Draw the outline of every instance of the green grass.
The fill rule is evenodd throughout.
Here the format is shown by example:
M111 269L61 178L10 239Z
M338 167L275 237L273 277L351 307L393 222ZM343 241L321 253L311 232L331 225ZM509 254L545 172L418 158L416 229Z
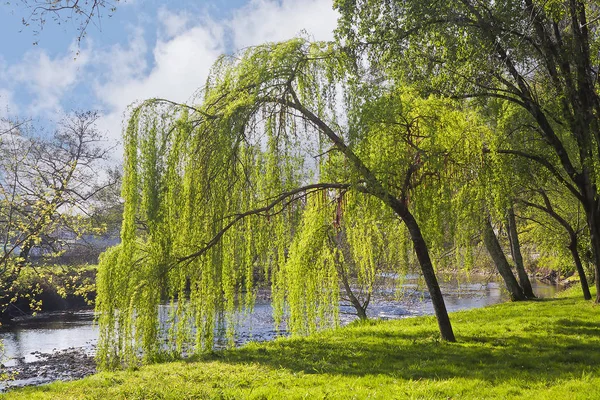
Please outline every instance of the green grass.
M79 381L18 390L0 397L6 399L226 399L242 398L263 399L295 398L302 399L424 398L461 399L469 398L534 399L600 399L600 307L579 299L579 291L572 290L558 298L520 303L510 303L450 314L458 343L440 343L435 320L430 316L393 321L358 324L304 338L282 339L209 355L200 359L144 366L138 370L98 374Z

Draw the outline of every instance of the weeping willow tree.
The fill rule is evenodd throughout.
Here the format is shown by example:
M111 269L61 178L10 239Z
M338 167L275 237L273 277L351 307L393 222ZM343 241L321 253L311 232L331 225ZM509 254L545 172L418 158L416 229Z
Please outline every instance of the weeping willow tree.
M441 249L460 207L454 200L457 179L468 179L463 163L480 160L482 129L478 119L448 101L422 98L394 84L377 85L362 76L360 71L349 68L345 54L330 44L295 39L287 42L253 47L233 57L223 56L215 65L200 98L190 106L153 98L134 108L125 133L125 163L123 183L125 206L120 246L104 254L99 267L97 308L99 312L100 337L98 355L101 368L136 363L140 355L149 362L166 351L177 354L199 352L212 348L216 324L224 322L231 341L235 330L234 311L253 306L257 276L270 282L276 326L284 322L291 333L308 333L337 323L342 269L352 259L360 285L372 285L381 260L390 265L402 265L410 241L428 288L443 340L455 340L429 252ZM160 303L166 299L172 302L168 321L161 317ZM342 232L348 245L345 252L334 240ZM165 335L170 339L166 345L159 339Z

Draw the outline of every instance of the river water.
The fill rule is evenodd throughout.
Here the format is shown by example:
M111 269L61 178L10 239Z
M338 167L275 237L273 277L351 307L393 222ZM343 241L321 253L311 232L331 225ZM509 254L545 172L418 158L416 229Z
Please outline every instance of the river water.
M19 372L14 378L0 383L0 392L8 387L41 384L57 380L77 379L94 372L93 354L98 337L98 329L93 323L94 315L92 310L49 313L27 318L10 327L0 331L0 341L4 342L4 365L10 371ZM420 315L433 314L433 308L423 284L416 275L407 277L403 284L403 296L399 299L390 291L383 289L372 300L368 309L369 318L394 319ZM499 282L480 276L459 280L455 277L439 279L448 311L454 311L481 307L506 301L507 297ZM239 325L236 335L236 344L240 345L251 340L261 341L273 339L277 335L271 313L271 306L268 300L257 300L254 310L251 314L239 317ZM552 297L559 288L533 280L534 291L538 297ZM352 307L342 304L340 308L341 324L346 324L355 319ZM161 311L166 313L166 305ZM217 346L222 344L217 338Z

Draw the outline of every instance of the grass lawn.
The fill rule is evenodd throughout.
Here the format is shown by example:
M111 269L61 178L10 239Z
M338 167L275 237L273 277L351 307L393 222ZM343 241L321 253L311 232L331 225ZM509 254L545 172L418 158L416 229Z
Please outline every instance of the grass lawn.
M451 317L458 343L440 343L435 318L427 317L353 325L304 338L281 339L268 343L248 345L242 348L208 355L199 359L145 366L137 370L98 374L79 381L22 389L3 395L0 399L227 399L245 398L258 399L300 398L304 399L423 398L463 399L467 398L538 399L600 399L600 307L580 299L580 290L571 290L559 298L496 305L481 309L452 313Z

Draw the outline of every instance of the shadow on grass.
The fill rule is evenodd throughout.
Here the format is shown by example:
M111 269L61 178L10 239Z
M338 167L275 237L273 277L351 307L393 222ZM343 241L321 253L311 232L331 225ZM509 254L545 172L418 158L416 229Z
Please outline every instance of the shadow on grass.
M561 307L561 312L554 316L552 310L562 299L529 302L529 307L542 308L539 312L534 309L529 316L514 311L519 309L506 305L502 308L489 308L490 313L476 314L473 320L470 314L461 314L455 327L458 337L458 343L439 342L433 318L410 321L382 322L354 326L310 337L279 340L270 343L254 344L238 349L216 353L202 358L231 363L257 363L274 368L282 368L297 372L353 376L382 375L406 379L445 379L458 377L497 382L517 379L532 382L545 382L571 376L580 376L600 366L600 327L589 319L598 319L597 312L587 316L583 309L575 320L570 314L576 306Z

